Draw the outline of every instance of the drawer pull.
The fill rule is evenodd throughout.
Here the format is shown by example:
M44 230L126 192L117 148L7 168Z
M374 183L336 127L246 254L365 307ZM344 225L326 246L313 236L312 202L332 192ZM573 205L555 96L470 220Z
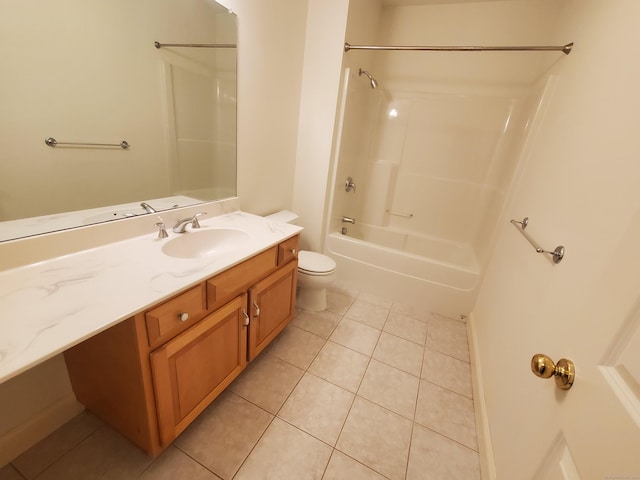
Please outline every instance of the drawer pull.
M255 314L254 316L255 318L259 317L260 313L260 309L256 302L254 300L253 305L255 310Z
M182 312L184 313L180 313L178 316L180 320L180 321L184 322L188 320L189 318L189 314L186 312Z
M242 312L244 316L244 319L243 326L248 326L250 322L250 319L248 315L244 309Z

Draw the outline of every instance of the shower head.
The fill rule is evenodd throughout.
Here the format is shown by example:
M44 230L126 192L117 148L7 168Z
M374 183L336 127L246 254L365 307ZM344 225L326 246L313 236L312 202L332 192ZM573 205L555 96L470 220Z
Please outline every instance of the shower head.
M374 89L378 87L378 83L372 76L369 72L360 68L359 71L359 76L365 75L368 79L369 79L371 88Z

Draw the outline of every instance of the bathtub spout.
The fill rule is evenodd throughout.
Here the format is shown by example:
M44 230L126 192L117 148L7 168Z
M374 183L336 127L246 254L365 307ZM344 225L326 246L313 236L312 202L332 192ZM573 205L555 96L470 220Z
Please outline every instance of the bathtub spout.
M343 216L341 220L344 223L356 224L356 220L353 218L345 216Z

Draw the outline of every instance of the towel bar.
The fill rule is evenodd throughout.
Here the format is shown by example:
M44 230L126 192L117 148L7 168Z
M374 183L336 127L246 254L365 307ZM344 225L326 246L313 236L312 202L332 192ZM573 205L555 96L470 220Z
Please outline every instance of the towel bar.
M535 242L525 230L529 222L529 218L525 217L522 221L519 221L512 219L510 221L522 234L535 249L537 253L544 253L549 254L553 256L553 262L556 264L560 263L564 257L565 253L565 247L561 245L556 247L554 251L549 251L541 248L537 242Z

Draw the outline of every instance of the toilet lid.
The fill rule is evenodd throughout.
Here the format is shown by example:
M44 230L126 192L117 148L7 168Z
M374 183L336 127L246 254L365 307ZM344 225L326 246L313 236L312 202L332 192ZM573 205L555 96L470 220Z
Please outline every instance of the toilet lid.
M326 255L314 252L306 251L299 251L298 258L298 269L313 275L313 274L318 275L332 273L336 267L335 261Z

